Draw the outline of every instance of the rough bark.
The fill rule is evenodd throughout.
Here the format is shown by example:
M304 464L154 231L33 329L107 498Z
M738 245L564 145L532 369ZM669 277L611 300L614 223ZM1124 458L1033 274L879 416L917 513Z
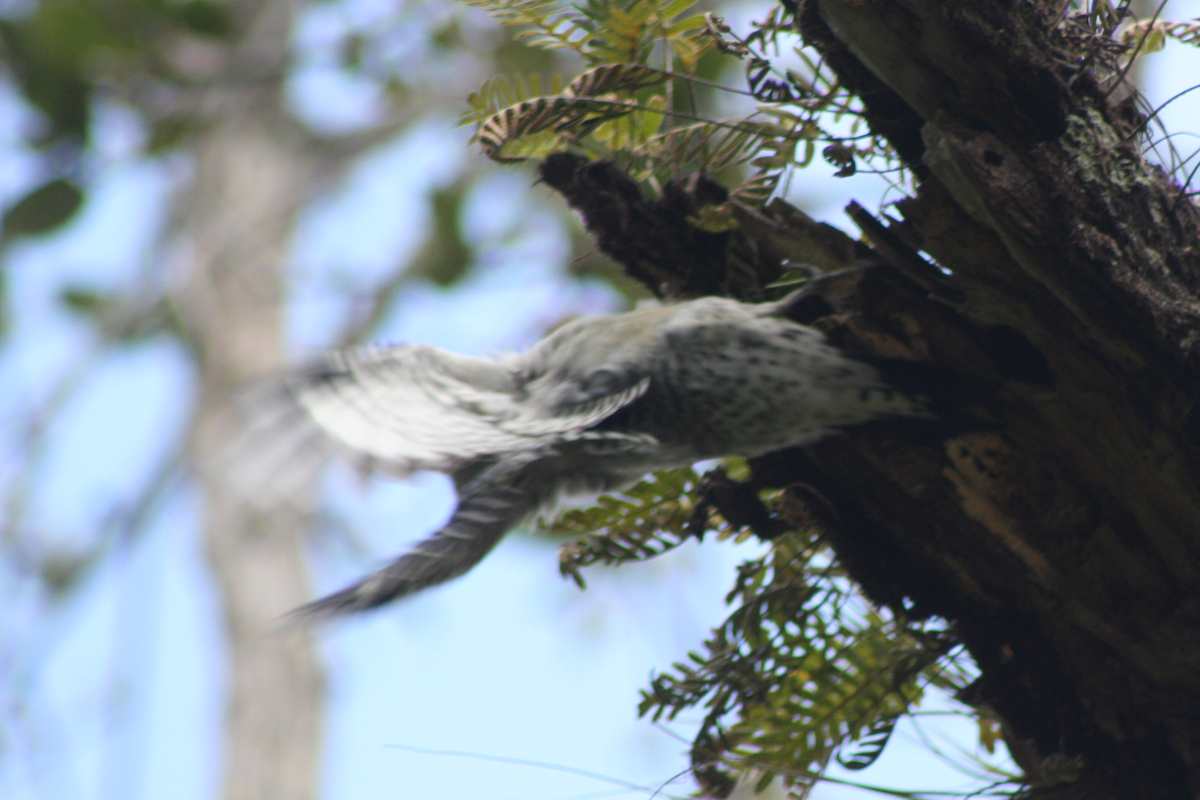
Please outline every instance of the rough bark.
M316 175L303 133L280 107L280 89L290 33L289 4L275 1L241 5L246 29L221 80L203 94L191 185L177 200L183 265L175 297L198 368L197 402L191 430L192 456L205 505L204 532L210 563L218 582L227 636L229 697L225 727L223 797L229 800L309 800L317 796L323 678L313 640L304 631L278 631L279 617L309 598L302 549L313 479L298 482L293 494L274 498L270 507L257 504L234 481L227 463L239 440L241 420L232 403L246 382L282 369L284 270L296 209L311 196Z
M843 563L872 599L913 617L939 616L952 621L983 673L967 699L992 707L1005 721L1011 744L1030 768L1030 798L1182 798L1200 795L1200 427L1195 410L1200 364L1200 212L1166 174L1143 159L1137 134L1141 121L1124 91L1111 91L1081 42L1054 32L1055 16L1043 5L1015 0L809 0L799 13L798 28L865 103L870 123L914 169L921 184L886 227L853 208L884 266L834 280L802 314L836 341L859 352L931 362L995 387L968 423L937 436L871 429L756 461L757 483L790 486L829 533ZM761 213L747 211L726 252L753 255L748 271L767 279L784 255L827 268L862 258L851 242L832 241L828 230L778 201ZM602 174L578 164L571 180L550 181L587 214L579 187ZM624 240L625 251L653 252L655 247ZM952 271L948 279L924 258Z

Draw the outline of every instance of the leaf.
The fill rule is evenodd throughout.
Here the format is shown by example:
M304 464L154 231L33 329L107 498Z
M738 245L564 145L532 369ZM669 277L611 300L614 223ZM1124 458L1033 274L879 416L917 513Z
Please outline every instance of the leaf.
M466 273L474 256L474 251L461 236L460 219L466 184L457 183L448 187L435 189L430 196L433 224L422 250L412 262L411 273L428 279L437 285L445 287L454 284Z
M995 753L996 744L1002 739L1002 731L998 722L991 718L981 714L977 716L978 734L980 744L989 755Z
M579 541L562 546L559 552L560 572L583 587L582 568L598 563L615 564L649 559L676 547L688 538L702 536L707 528L720 522L711 520L707 506L693 501L689 495L699 484L700 478L691 467L655 473L620 495L602 495L592 508L568 510L543 527L552 534L583 536Z
M43 585L53 597L62 597L72 590L80 579L86 575L87 568L94 562L95 554L79 554L63 552L53 552L42 558L38 572Z
M837 762L846 769L857 771L867 768L881 756L896 726L899 716L893 716L879 720L872 725L867 733L852 743L854 747L852 752L848 754L844 753L837 754ZM847 749L844 744L842 750Z
M618 63L599 66L580 75L567 86L564 94L575 97L594 97L612 92L631 91L647 86L663 82L669 77L665 72L640 64Z
M152 126L145 149L148 154L157 154L175 148L184 142L188 134L198 126L195 119L182 115L170 115L155 121Z
M83 192L76 184L64 178L57 178L34 189L5 212L1 223L0 243L6 243L17 236L36 235L46 233L66 223L79 210L83 200Z
M718 205L710 205L701 207L696 214L687 218L690 225L704 231L712 233L721 233L739 228L739 223L728 203Z
M730 193L730 201L737 202L752 208L763 208L774 193L778 186L781 175L779 172L760 172L745 181Z
M1200 46L1200 20L1187 21L1151 20L1142 20L1125 29L1120 36L1121 43L1132 50L1142 43L1135 56L1140 57L1161 51L1165 48L1165 41L1169 38L1191 46Z
M660 94L650 98L645 107L637 108L629 113L620 116L597 125L591 133L597 141L603 142L612 150L616 152L626 151L645 141L662 126L666 101Z
M540 97L524 101L504 109L485 120L480 126L476 135L488 157L500 162L519 161L528 156L518 156L504 153L505 145L519 138L546 131L561 133L569 131L573 138L581 137L603 122L633 112L637 105L613 101L603 101L591 98L578 98L561 95L556 97Z
M923 696L918 677L931 682L954 639L944 631L910 627L885 618L858 599L812 530L792 532L774 540L771 553L739 566L738 581L726 600L737 605L724 624L704 643L705 653L690 653L688 663L674 665L671 672L654 678L638 709L656 719L703 706L707 711L692 748L693 763L710 762L730 780L747 767L778 772L800 794L848 742L859 741L862 746L844 755L849 764L875 758L886 742L885 729Z
M650 138L631 152L637 161L668 163L675 168L694 167L713 173L748 160L765 138L759 133L755 123L747 123L734 126L722 126L707 121L691 125L679 127Z
M674 37L684 33L705 27L707 21L703 14L699 14L684 19L667 27L667 35Z
M467 98L469 110L463 112L458 121L459 126L474 123L479 123L498 113L502 110L526 100L536 100L544 94L556 95L562 93L560 77L554 76L549 92L542 92L541 75L533 73L526 76L518 75L499 75L485 82L477 92L470 93Z
M659 13L662 18L667 19L672 19L697 4L698 0L671 0L659 9Z
M228 38L234 31L233 17L227 7L205 0L191 0L173 8L185 26L194 33L215 38Z
M110 298L92 289L78 286L67 286L59 293L59 300L66 308L75 313L86 316L95 316L111 305Z
M463 0L466 4L483 10L495 17L503 24L525 27L529 29L519 33L518 38L526 41L529 45L549 49L570 48L581 54L589 46L592 36L585 19L576 9L560 6L557 0Z
M38 24L40 15L19 24L0 19L0 40L5 51L5 60L12 68L28 101L40 109L50 121L50 130L39 137L39 144L45 144L65 133L84 139L88 131L90 86L83 76L81 65L67 53L63 53L58 46L43 46L46 40L55 38L39 35Z

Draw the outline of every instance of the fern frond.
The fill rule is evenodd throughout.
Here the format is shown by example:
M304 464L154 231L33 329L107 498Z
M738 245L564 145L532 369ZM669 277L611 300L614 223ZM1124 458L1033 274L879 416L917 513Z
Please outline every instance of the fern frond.
M1200 20L1182 21L1156 20L1141 20L1125 29L1119 38L1122 44L1131 48L1141 45L1136 55L1140 57L1161 51L1165 46L1167 39L1172 39L1191 46L1200 46Z
M584 19L580 24L588 32L589 40L581 52L590 63L646 62L658 41L669 42L684 67L690 67L711 44L702 35L705 18L701 15L675 19L695 4L696 0L589 0L577 8Z
M619 63L600 66L579 75L564 89L558 76L552 80L549 95L543 93L541 76L534 74L524 77L497 76L468 96L468 109L460 116L459 124L479 123L476 139L482 143L485 154L497 161L519 161L553 147L523 147L519 155L504 147L518 139L552 130L556 135L570 134L571 139L578 139L610 120L633 114L638 118L623 138L619 128L610 128L601 140L620 139L610 146L620 148L643 141L661 126L663 104L652 98L645 106L618 98L617 92L631 93L666 80L669 74L644 65Z
M665 115L666 100L661 96L654 96L649 99L647 103L628 114L596 126L592 134L596 140L602 142L613 152L623 152L639 144L655 133L662 125Z
M588 57L593 63L632 62L644 62L649 56L655 43L653 26L655 7L653 0L637 0L624 6L611 0L590 0L580 9L594 24L592 38L589 42Z
M857 601L848 583L838 575L812 532L797 532L776 540L771 554L743 565L730 599L740 603L705 645L705 652L689 654L690 663L675 664L670 674L656 676L641 701L640 712L670 718L683 710L703 705L709 708L693 749L693 760L718 761L710 770L724 771L725 781L748 769L780 775L801 792L839 751L854 763L876 758L886 744L885 728L922 698L922 688L954 642L942 631L925 631L880 616Z
M478 91L470 93L467 97L468 109L461 114L458 121L459 126L481 122L505 108L524 101L547 95L553 96L563 93L562 78L556 75L550 80L549 88L543 88L542 76L536 73L532 73L526 76L515 76L499 75L486 81Z
M462 0L465 4L482 10L494 17L502 24L528 28L516 34L518 39L527 41L530 45L547 49L572 49L579 51L587 47L590 36L580 14L570 5L564 5L558 0Z
M889 741L900 716L890 716L883 718L872 724L866 733L857 741L849 743L851 747L842 746L842 752L837 755L837 761L842 767L854 771L863 770L877 761Z
M636 63L614 63L600 66L587 71L576 78L568 85L564 93L574 97L594 97L613 92L632 91L665 81L670 75L664 71Z
M519 161L530 156L504 153L505 145L523 137L548 132L563 136L569 131L572 139L580 138L602 123L642 108L638 105L621 101L574 97L560 95L553 97L538 97L512 105L489 117L480 124L476 137L488 157L499 162Z
M560 571L583 587L582 568L598 563L610 565L652 558L678 546L689 538L702 536L709 522L708 506L691 500L690 496L700 484L700 478L692 468L684 468L656 473L620 495L601 496L594 507L569 510L544 527L549 533L582 537L579 541L561 546L559 551Z
M733 755L754 763L758 769L779 768L781 773L819 771L840 748L871 737L883 725L894 720L922 698L922 691L915 679L922 668L942 654L928 651L876 617L869 618L860 626L846 627L823 613L810 614L805 647L773 648L772 653L784 653L783 663L778 666L779 681L767 691L761 702L750 704L727 735L741 743ZM873 737L880 752L887 740Z
M504 24L523 28L516 37L532 46L548 49L572 49L592 64L631 62L645 63L658 41L668 41L685 67L690 67L709 45L699 34L703 26L703 15L675 19L694 4L696 0L593 0L577 6L563 3L558 0L463 0L466 4L483 10Z
M755 123L732 123L722 124L707 121L678 127L652 137L630 151L634 164L653 162L669 165L675 169L698 168L712 173L748 161L769 135L757 127Z
M730 193L730 200L751 208L762 209L777 189L783 172L760 172L746 180Z

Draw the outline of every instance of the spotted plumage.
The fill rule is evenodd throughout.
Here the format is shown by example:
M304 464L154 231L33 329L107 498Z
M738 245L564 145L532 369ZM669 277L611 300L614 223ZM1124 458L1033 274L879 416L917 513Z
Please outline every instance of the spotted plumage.
M464 573L481 560L505 532L562 495L613 490L630 484L649 472L729 455L749 456L811 442L844 428L888 416L930 416L923 399L886 385L874 366L841 353L817 330L794 323L783 316L789 302L753 305L713 296L667 306L578 319L559 328L527 352L494 359L469 358L419 344L334 353L313 368L290 377L276 394L292 412L277 414L295 428L302 419L308 427L292 437L312 442L318 431L363 464L401 476L423 469L446 472L456 480L459 503L446 525L407 554L361 582L300 609L303 615L327 615L372 608Z

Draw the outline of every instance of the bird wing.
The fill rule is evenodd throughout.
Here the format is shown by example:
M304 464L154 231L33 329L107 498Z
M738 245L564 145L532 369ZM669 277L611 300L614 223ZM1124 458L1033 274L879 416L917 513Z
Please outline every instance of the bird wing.
M408 345L389 348L373 348L332 354L314 367L294 376L289 384L293 397L325 432L347 447L402 475L421 468L449 472L467 461L481 456L524 451L577 435L643 394L648 386L648 380L552 413L526 396L520 372L508 363L462 356L425 345Z
M462 575L479 563L505 534L524 519L544 509L564 493L609 491L632 484L645 470L639 460L647 440L600 434L511 454L486 466L459 487L459 501L447 524L395 560L355 584L296 609L290 616L298 622L312 622L378 607Z
M545 461L544 453L535 451L516 456L489 467L462 489L458 504L450 519L441 529L389 564L351 586L298 608L289 615L297 621L310 622L374 608L464 574L481 561L505 533L538 508L553 491L553 478L537 468Z

